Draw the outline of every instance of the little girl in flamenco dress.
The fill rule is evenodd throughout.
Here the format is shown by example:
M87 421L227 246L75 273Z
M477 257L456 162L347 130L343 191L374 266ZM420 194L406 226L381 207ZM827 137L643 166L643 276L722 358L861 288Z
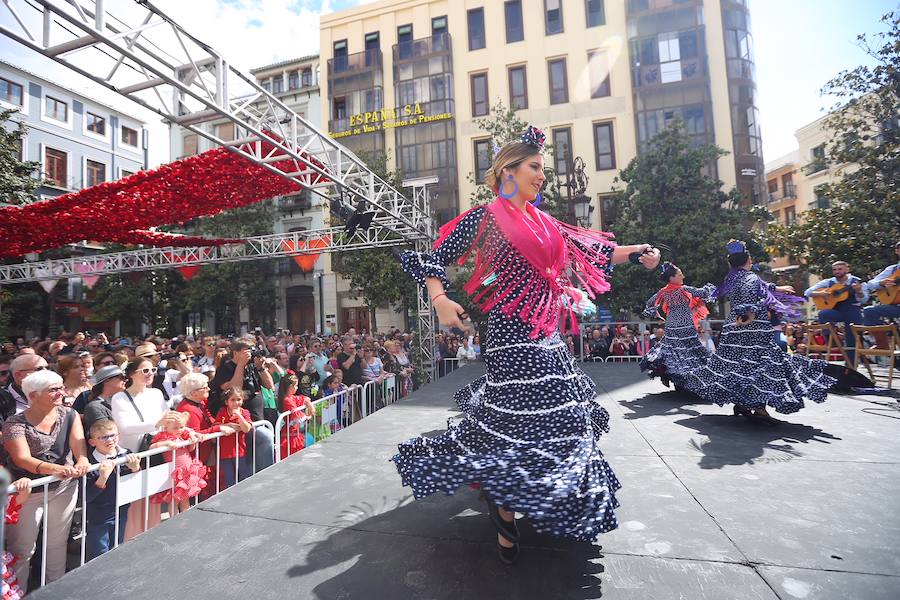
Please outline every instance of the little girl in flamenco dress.
M175 466L171 475L174 484L163 491L151 496L151 502L158 504L174 502L173 514L186 511L190 506L190 499L196 497L207 485L207 477L209 469L194 457L195 444L175 449ZM168 447L173 448L181 441L201 442L203 436L185 426L189 415L181 412L167 411L156 425L159 431L152 440L150 448ZM163 456L167 462L171 461L172 453L167 451Z
M19 587L14 568L17 558L8 551L3 550L0 569L0 600L19 600L25 596ZM18 523L19 511L31 494L30 484L31 480L27 478L21 478L13 483L17 490L17 494L8 496L7 504L4 519L6 525L14 525Z

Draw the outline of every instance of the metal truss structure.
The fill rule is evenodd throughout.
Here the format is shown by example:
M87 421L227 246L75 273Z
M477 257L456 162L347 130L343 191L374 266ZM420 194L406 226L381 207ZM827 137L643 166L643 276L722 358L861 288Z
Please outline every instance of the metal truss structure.
M224 56L191 34L147 0L3 0L0 9L0 33L162 116L166 121L181 126L327 199L337 199L347 210L355 210L363 200L366 210L376 212L372 230L346 240L337 234L330 237L332 245L317 252L407 244L425 248L433 235L427 192L415 192L410 200L370 170L361 159L258 85L254 78L232 67ZM94 274L104 274L225 261L249 260L305 253L284 248L287 241L329 235L329 229L310 232L249 238L243 246L234 245L217 248L171 248L142 250L62 260L27 263L0 267L0 284ZM420 339L424 353L433 354L434 329L430 303L419 302ZM235 125L235 139L226 140L199 125L212 121L229 121Z

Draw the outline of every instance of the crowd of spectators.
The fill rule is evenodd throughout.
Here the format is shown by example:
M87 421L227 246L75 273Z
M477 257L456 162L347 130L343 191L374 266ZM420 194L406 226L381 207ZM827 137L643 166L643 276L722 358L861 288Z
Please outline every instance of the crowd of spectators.
M116 517L118 512L120 544L160 522L165 505L170 516L189 506L196 496L204 497L273 464L274 440L271 428L252 428L253 422L266 420L275 425L281 412L294 411L305 417L285 419L281 456L303 449L305 437L300 425L321 415L321 406L313 401L368 382L386 382L394 375L399 397L410 393L418 383L412 356L414 334L393 330L379 335L351 330L342 335L293 334L283 330L267 336L261 330L236 338L217 336L161 338L110 337L105 334L64 333L56 339L17 340L0 343L0 463L12 471L19 494L12 501L19 520L6 528L7 547L17 556L14 570L23 592L36 575L31 567L38 543L44 493L29 496L30 480L52 475L62 480L49 486L45 574L49 582L66 572L66 547L84 524L88 560L115 546ZM189 494L158 494L116 510L116 459L170 443L177 467L190 470ZM360 419L364 407L344 403L345 423ZM129 460L118 468L121 475L140 470L142 461ZM79 480L92 466L84 498L79 500ZM75 519L76 507L86 499L85 516ZM174 441L197 443L176 451ZM208 472L217 484L199 480ZM209 438L223 434L216 445ZM381 407L381 398L369 410Z

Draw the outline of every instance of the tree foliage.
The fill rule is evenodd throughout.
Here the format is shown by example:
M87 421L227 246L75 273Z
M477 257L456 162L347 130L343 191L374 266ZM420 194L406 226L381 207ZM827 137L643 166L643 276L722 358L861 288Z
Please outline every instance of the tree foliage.
M861 277L876 272L895 260L891 250L900 230L900 86L900 12L892 12L881 17L886 30L873 36L862 34L857 37L860 46L874 61L874 66L861 66L841 72L822 87L822 94L836 98L837 102L824 122L830 138L826 151L826 164L835 168L837 176L834 181L817 188L817 192L829 200L830 206L805 212L802 220L790 226L773 225L768 230L767 243L779 252L803 263L813 272L828 273L833 260L846 260Z
M21 162L21 150L26 132L26 128L22 122L15 122L10 118L17 110L0 110L0 203L19 205L30 203L37 200L36 191L41 184L41 179L33 176L40 171L40 163L35 161Z
M748 230L752 218L750 212L739 208L739 193L735 188L725 194L721 181L709 175L709 166L726 153L713 145L692 146L681 122L676 121L651 140L646 151L631 161L618 177L626 186L616 193L620 216L615 227L616 240L622 244L642 243L661 244L671 248L671 252L663 251L663 260L670 260L683 269L688 285L702 285L708 282L720 282L728 269L724 246L732 238L745 240L756 261L766 260L767 256ZM610 300L614 309L639 313L647 299L661 286L660 280L643 269L624 267L614 269L612 280L613 289Z

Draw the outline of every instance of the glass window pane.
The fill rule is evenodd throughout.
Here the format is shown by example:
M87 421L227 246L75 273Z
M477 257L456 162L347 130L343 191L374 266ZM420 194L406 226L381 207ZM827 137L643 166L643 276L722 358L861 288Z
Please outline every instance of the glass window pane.
M562 33L563 29L562 0L544 0L545 8L545 31L547 35L552 35Z
M556 104L568 102L568 97L566 77L566 64L565 59L559 59L548 62L550 90L550 104Z
M470 51L485 48L484 12L482 8L471 9L467 12L468 34L468 46Z
M586 20L586 26L589 27L604 25L605 21L603 0L585 0Z
M595 158L597 170L615 169L615 157L612 127L612 123L600 123L594 125Z
M521 0L510 0L505 3L506 43L512 43L524 40L524 31Z
M488 96L487 73L476 74L471 76L472 112L472 116L482 116L488 114L489 110L488 101Z
M593 52L589 54L589 66L591 90L591 96L594 98L610 96L609 69L608 58L606 52Z
M527 92L526 73L524 65L510 68L509 73L510 99L510 107L514 110L525 108L528 106Z

